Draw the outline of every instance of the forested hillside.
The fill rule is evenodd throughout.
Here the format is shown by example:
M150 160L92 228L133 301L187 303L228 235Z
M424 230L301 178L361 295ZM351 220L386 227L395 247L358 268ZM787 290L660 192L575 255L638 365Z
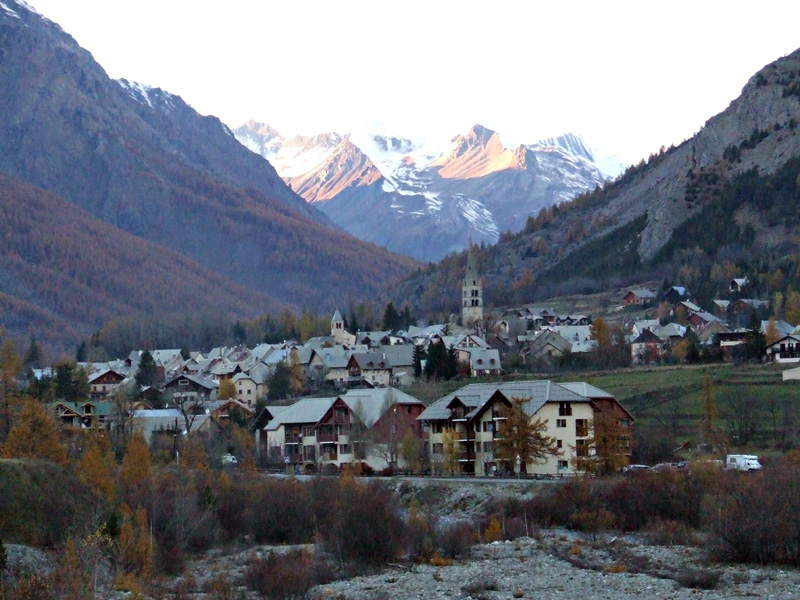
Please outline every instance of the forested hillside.
M0 327L20 340L35 338L47 348L73 353L78 343L110 319L125 317L151 322L190 313L211 313L251 317L266 312L277 312L282 305L266 296L244 288L225 277L210 271L195 261L124 232L95 218L58 197L0 174Z

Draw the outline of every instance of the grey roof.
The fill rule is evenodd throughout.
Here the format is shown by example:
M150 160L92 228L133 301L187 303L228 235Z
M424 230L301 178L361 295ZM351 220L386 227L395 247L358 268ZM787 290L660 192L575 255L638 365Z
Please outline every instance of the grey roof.
M392 367L404 367L413 365L413 358L414 346L402 344L400 345L381 346L380 352L384 354L386 358L386 362Z
M561 383L560 385L578 394L587 398L594 399L601 398L614 399L615 397L611 394L595 386L585 382L569 382L565 383Z
M469 348L471 368L476 369L474 368L486 369L501 369L501 365L499 352L497 349L485 348Z
M176 375L165 383L164 387L168 386L178 379L184 378L210 390L217 389L220 385L210 377L191 374L189 373L182 373Z
M652 330L648 329L644 329L630 344L644 344L661 343L661 338L655 334Z
M519 336L518 340L521 342L527 342L528 351L534 356L543 351L548 345L553 347L562 352L566 352L571 351L572 344L557 332L547 329L540 331L536 336Z
M430 405L417 419L422 420L446 420L450 418L450 412L447 407L453 399L458 398L466 407L474 407L470 414L474 415L495 393L499 392L509 400L518 398L527 400L525 410L529 416L533 416L546 402L581 402L589 400L585 397L550 380L535 380L537 381L497 383L471 384L457 390Z
M270 430L275 430L282 425L297 424L316 424L325 414L332 405L336 398L307 398L299 400L295 403L273 414L274 418L266 427Z
M358 417L365 426L372 427L379 418L393 406L397 404L409 404L424 405L421 401L395 388L390 387L375 389L351 389L344 395L340 397Z
M629 289L629 293L633 293L635 295L640 298L655 298L656 294L649 290L641 288L637 288L633 289Z
M331 320L332 324L334 322L341 321L343 320L341 315L338 309L336 309L334 314Z
M662 339L662 340L673 337L684 337L688 328L685 327L676 323L669 323L652 332Z

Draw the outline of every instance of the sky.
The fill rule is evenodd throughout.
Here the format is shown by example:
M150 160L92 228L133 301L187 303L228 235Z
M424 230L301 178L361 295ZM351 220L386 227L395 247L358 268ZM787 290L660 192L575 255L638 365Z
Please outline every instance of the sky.
M633 163L659 149L688 139L739 95L747 80L760 68L800 47L800 3L795 0L728 1L704 0L662 2L628 1L378 0L230 0L223 2L196 0L28 0L37 11L58 24L92 54L112 78L126 78L179 95L202 114L214 114L233 129L250 119L269 124L284 135L363 131L367 126L414 139L450 138L479 123L498 132L507 148L568 132L581 134L592 147Z

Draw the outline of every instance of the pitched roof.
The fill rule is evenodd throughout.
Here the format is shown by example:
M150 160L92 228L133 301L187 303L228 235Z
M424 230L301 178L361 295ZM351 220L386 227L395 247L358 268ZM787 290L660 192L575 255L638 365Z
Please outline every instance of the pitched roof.
M299 424L316 424L325 414L332 405L336 398L308 398L299 400L274 414L273 412L274 419L268 423L267 428L273 431L282 425Z
M351 389L344 395L340 397L358 417L365 426L372 427L392 406L399 404L424 405L421 401L395 388L390 387L377 389Z
M430 405L418 418L418 420L446 420L450 418L450 412L447 406L456 398L466 406L474 408L470 414L474 414L498 392L510 401L516 398L526 399L525 407L526 413L530 416L534 415L543 405L549 402L586 402L588 398L550 380L537 380L535 381L499 383L488 383L470 384L446 396Z

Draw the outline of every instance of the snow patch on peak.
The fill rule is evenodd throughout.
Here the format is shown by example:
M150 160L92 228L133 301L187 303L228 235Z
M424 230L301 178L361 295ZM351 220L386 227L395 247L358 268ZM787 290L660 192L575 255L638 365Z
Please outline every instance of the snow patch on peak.
M21 18L19 14L4 3L0 2L0 9L2 9L5 13L14 18L20 19L21 21Z
M555 137L546 138L533 145L545 148L552 147L562 149L575 156L581 157L593 162L595 158L592 151L581 136L572 133L568 133Z
M146 105L152 109L168 113L175 109L177 105L176 101L176 97L160 88L156 88L137 82L133 82L123 78L116 81L130 97L140 104Z
M23 8L29 12L36 15L42 16L33 6L29 4L24 0L13 0L17 5Z

